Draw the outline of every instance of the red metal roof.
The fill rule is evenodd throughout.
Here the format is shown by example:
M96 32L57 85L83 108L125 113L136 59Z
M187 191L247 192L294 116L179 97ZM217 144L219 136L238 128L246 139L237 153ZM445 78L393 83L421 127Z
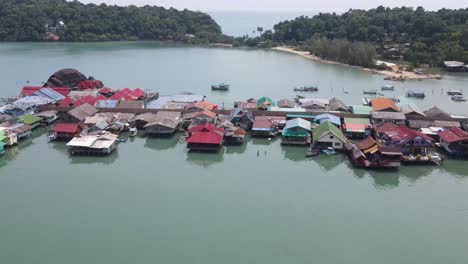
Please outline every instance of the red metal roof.
M20 95L25 96L29 96L41 89L47 87L37 86L25 86L20 93ZM66 87L48 87L46 88L50 88L60 94L64 96L66 96L70 93L71 89Z
M399 126L392 123L388 122L384 123L384 124L380 126L375 129L378 133L385 133L385 132L394 130L394 129Z
M106 94L111 93L114 91L110 88L107 87L100 89L99 93L102 94Z
M427 135L419 131L411 129L405 126L401 125L402 126L397 126L393 129L389 129L388 131L383 132L381 132L386 134L394 140L397 140L395 141L406 139L411 140L417 137L423 138L430 141L434 141L434 139Z
M449 143L452 143L462 141L468 141L468 133L464 131L459 128L455 127L449 129L439 133L440 138L445 141Z
M76 133L78 132L80 128L78 124L70 123L59 123L54 127L53 131L55 132L66 133Z
M191 136L187 139L187 143L210 144L221 144L223 140L224 134L224 129L215 126L211 124L207 123L207 124L194 127L189 130Z
M68 107L72 104L75 107L79 106L86 103L91 105L95 105L95 103L99 100L106 100L107 98L102 95L100 95L96 97L89 95L77 100L73 100L72 98L67 97L63 100L61 101L60 106L64 107Z
M83 80L85 81L80 81L78 84L78 89L84 90L87 89L94 89L103 87L103 85L102 81L98 80Z
M116 93L110 97L110 99L117 100L136 100L140 98L145 94L142 90L137 88L135 91L133 91L128 88L124 88Z
M69 97L67 97L61 101L60 104L61 107L69 107L71 103L72 105L74 101L74 100Z

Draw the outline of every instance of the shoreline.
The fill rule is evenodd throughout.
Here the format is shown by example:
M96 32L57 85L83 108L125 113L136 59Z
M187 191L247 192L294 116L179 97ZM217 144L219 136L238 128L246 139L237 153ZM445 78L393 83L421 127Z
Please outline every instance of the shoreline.
M419 75L413 72L405 71L398 73L386 70L379 70L367 68L364 67L351 65L335 61L326 60L314 55L313 55L308 52L295 50L293 47L277 46L279 47L273 47L272 50L298 55L304 58L315 61L328 64L344 66L350 68L356 69L374 74L379 74L384 75L388 77L399 79L399 78L403 78L403 80L411 80L434 79L439 79L441 75L437 75L427 74Z

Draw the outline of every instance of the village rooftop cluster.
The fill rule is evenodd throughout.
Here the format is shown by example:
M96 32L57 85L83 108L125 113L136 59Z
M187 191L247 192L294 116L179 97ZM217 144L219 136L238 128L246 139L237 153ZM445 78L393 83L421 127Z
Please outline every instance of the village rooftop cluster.
M276 102L268 97L252 98L242 102L235 102L232 109L219 109L218 105L208 102L204 96L187 93L162 97L157 93L149 93L137 88L117 90L105 87L101 81L88 77L73 69L63 69L53 74L43 86L24 86L18 98L11 98L0 106L0 153L4 153L6 148L14 145L31 134L32 130L40 126L50 126L47 139L65 141L70 155L111 155L117 148L123 132L135 136L170 137L177 133L181 133L189 151L203 151L216 152L224 146L244 144L244 138L248 133L253 137L281 138L281 144L303 146L305 156L310 157L321 154L332 155L338 152L346 153L355 166L370 169L398 169L402 163L415 164L440 165L446 157L465 158L468 154L468 118L451 115L436 107L423 111L406 98L375 98L367 100L364 105L347 105L337 98L325 99L299 97L294 100L283 99Z

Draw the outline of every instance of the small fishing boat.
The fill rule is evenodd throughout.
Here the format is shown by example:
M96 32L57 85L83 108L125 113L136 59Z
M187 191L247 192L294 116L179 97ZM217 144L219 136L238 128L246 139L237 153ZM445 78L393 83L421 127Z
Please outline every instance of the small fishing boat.
M446 93L449 95L453 95L453 96L457 95L459 96L463 95L462 91L460 90L450 90Z
M450 98L454 101L457 101L462 102L467 101L467 98L461 95L455 95Z
M333 155L337 154L336 153L336 152L333 148L329 147L330 148L323 149L322 152L328 156Z
M407 97L420 98L425 98L425 94L424 92L420 92L408 91L406 95Z
M394 90L394 86L390 85L385 85L381 87L381 90L384 91L392 91Z
M219 91L228 91L230 87L230 85L228 84L223 83L216 85L212 85L211 88L212 90Z
M312 144L307 150L306 155L307 158L316 156L320 154L320 150L315 147L316 146Z
M314 86L305 86L303 87L298 87L294 88L294 91L297 92L314 92L318 91L318 87Z
M363 94L373 95L376 95L377 94L377 90L365 90L364 89Z
M130 137L135 137L137 135L138 131L136 127L132 127L129 129L130 135Z

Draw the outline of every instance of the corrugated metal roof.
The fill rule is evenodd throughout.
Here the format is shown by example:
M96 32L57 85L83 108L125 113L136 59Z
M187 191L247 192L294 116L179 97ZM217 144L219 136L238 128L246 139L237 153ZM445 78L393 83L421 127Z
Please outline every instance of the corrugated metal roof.
M337 125L341 125L341 121L340 117L329 114L320 114L322 115L317 115L315 119L319 121L319 123L322 123L328 121L332 123Z
M288 121L286 123L285 129L295 128L296 127L300 127L310 131L311 129L311 123L308 121L304 119L300 118L296 118Z
M70 123L59 123L54 127L53 131L55 132L70 133L74 133L78 132L80 128L78 124Z
M34 93L34 95L45 97L50 99L54 101L55 102L61 101L61 100L65 99L65 96L64 96L58 92L50 88L43 88Z

